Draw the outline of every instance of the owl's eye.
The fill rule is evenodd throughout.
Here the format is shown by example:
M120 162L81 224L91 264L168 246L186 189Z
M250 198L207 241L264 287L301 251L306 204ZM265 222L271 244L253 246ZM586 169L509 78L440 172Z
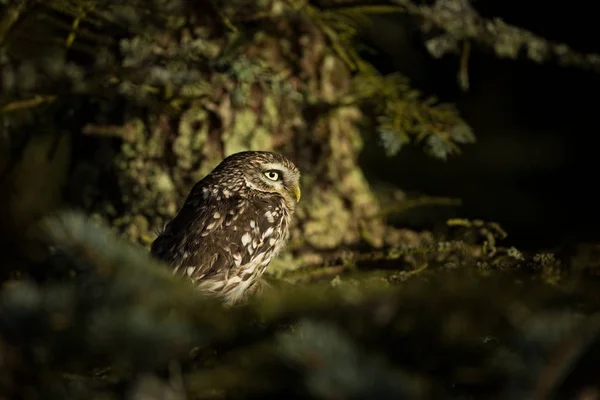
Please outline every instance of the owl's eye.
M270 170L265 172L264 171L265 176L269 179L273 181L277 181L280 180L281 175L280 174L278 171L274 170Z

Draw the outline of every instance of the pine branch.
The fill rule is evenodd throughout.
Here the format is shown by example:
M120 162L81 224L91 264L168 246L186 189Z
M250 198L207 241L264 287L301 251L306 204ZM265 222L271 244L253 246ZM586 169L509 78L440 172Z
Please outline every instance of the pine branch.
M425 42L429 51L433 56L438 58L448 53L460 53L462 49L462 41L469 41L493 50L497 57L515 59L523 53L531 60L537 63L553 61L564 67L571 67L600 72L600 55L580 53L563 43L551 41L524 29L507 24L499 18L489 19L482 18L471 5L469 0L437 0L430 6L417 4L411 0L391 0L396 4L402 7L405 12L420 19L422 32L430 32L435 29L440 29L443 33Z

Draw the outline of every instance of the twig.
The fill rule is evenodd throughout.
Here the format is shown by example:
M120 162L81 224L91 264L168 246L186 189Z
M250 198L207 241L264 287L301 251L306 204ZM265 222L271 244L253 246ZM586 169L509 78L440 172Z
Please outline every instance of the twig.
M48 96L37 96L31 99L19 100L11 102L5 105L0 108L0 113L15 111L16 110L35 107L45 103L49 103L56 100L57 96L50 95Z

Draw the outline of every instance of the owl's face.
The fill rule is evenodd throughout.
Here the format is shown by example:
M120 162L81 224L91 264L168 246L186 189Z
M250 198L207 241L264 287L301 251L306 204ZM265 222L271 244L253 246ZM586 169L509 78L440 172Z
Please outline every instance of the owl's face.
M293 208L293 205L300 200L301 192L299 183L300 177L300 172L291 161L278 154L269 152L257 152L257 156L251 162L251 167L246 169L244 176L249 186L258 191L268 193L276 193L281 195L289 206Z
M242 179L247 187L259 195L280 194L284 199L288 210L294 210L296 204L300 199L301 194L300 185L300 172L292 161L277 153L264 151L245 151L232 154L223 160L210 175L221 180L231 181L234 177Z

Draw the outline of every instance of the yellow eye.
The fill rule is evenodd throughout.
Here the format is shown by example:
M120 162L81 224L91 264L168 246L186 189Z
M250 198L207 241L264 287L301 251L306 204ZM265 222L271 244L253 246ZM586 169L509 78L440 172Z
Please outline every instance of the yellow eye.
M279 172L273 170L269 170L269 171L264 172L265 176L269 179L273 181L276 181L280 179L280 176Z

